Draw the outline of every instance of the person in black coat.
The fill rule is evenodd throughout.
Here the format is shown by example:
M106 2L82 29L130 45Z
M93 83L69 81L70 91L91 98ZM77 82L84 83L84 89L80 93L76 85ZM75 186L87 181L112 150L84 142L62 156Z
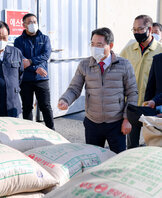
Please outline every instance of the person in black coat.
M23 65L23 60L22 62L23 57L21 51L13 46L9 46L7 45L8 41L8 36L10 32L9 29L8 25L4 22L0 21L0 116L18 117L18 116L21 112L21 105L19 97L20 87L19 88L23 75L24 68Z
M150 71L147 85L145 95L144 101L148 101L155 97L155 95L162 93L162 53L159 54L154 56L153 59L152 65Z
M158 106L162 105L162 91L161 93L157 95L152 99L148 101L145 101L143 104L143 105L148 107L155 108L157 106ZM161 110L159 114L157 114L157 117L162 117L162 115Z

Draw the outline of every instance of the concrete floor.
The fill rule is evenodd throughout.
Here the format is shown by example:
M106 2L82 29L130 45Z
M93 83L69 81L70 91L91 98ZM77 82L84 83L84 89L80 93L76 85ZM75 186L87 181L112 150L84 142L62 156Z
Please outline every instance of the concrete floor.
M80 112L63 116L62 117L54 118L54 123L56 132L60 133L60 134L72 143L85 143L85 132L83 122L85 116L85 112L83 111ZM140 145L143 146L144 144L144 139L141 131L140 138ZM107 147L108 149L108 144L106 140L105 147ZM42 123L44 123L43 121Z
M81 112L80 112L64 116L57 118L54 119L55 129L55 130L68 140L73 143L85 143L85 134L84 130L83 121L85 116L85 112L83 111ZM141 145L145 144L144 143L144 140L141 131L140 144ZM107 141L106 140L105 147L108 147Z
M83 111L81 112L64 116L60 117L54 119L55 129L55 130L68 140L73 143L85 143L85 136L83 122L85 116L85 112Z

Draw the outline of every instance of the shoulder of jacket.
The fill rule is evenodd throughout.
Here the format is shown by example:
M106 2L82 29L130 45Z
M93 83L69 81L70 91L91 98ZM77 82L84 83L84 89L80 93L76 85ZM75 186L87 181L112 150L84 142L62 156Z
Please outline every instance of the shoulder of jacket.
M39 30L38 35L36 36L40 37L47 38L45 39L49 38L49 36L44 34Z
M18 36L15 40L16 41L21 41L23 38L23 36L22 35Z
M127 51L135 49L133 48L138 48L138 46L139 46L137 42L136 41L130 44L126 45L122 51Z
M162 53L158 54L157 54L154 56L153 57L154 60L161 60L162 62Z
M19 51L18 48L15 47L10 45L7 45L6 50L9 51Z
M22 55L21 49L20 51L17 47L7 45L7 47L6 51L8 51L10 53L14 53L16 55L17 54Z
M128 59L118 56L117 57L118 63L117 61L116 68L119 68L117 69L122 70L127 73L128 72L132 72L133 68L131 64Z
M162 52L162 43L158 42L158 46L161 50L161 54Z
M37 36L37 40L40 40L44 42L48 43L50 40L48 36L44 34L41 34Z
M162 43L159 42L154 39L153 40L150 46L148 47L157 54L159 51L159 53L162 52Z
M95 65L93 64L92 63L92 59L94 58L91 57L87 57L89 58L85 58L79 62L79 64L77 68L81 71L85 72L87 69L88 68L91 66Z
M129 60L125 58L118 55L117 58L119 64L127 65L129 62Z
M16 47L13 46L15 52L18 53L22 55L22 54L21 50Z
M80 61L80 65L89 65L91 60L91 57L86 57L88 58L84 58L84 59Z

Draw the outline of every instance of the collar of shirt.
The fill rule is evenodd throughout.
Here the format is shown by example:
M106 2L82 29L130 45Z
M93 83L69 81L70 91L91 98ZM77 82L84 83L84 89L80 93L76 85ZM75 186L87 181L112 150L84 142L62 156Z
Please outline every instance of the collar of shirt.
M139 44L141 49L142 55L143 55L147 48L151 46L153 40L153 36L152 39L149 44L145 47L141 44Z
M3 50L0 54L0 60L3 61L4 53L4 52Z
M104 70L110 66L111 62L111 52L108 57L103 60L104 64L105 63L103 67L104 67Z

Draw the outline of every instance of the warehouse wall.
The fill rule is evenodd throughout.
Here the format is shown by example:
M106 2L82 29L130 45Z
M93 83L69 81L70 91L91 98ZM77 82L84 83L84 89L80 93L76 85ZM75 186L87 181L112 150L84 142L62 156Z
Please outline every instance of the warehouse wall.
M101 27L105 26L110 28L113 32L115 37L114 50L116 53L120 53L121 49L125 46L130 39L134 39L133 34L131 31L133 24L134 18L139 15L144 14L148 15L152 18L154 22L162 22L162 13L159 12L161 11L162 12L162 0L109 0L98 0L98 10L97 19L98 17L97 26Z

